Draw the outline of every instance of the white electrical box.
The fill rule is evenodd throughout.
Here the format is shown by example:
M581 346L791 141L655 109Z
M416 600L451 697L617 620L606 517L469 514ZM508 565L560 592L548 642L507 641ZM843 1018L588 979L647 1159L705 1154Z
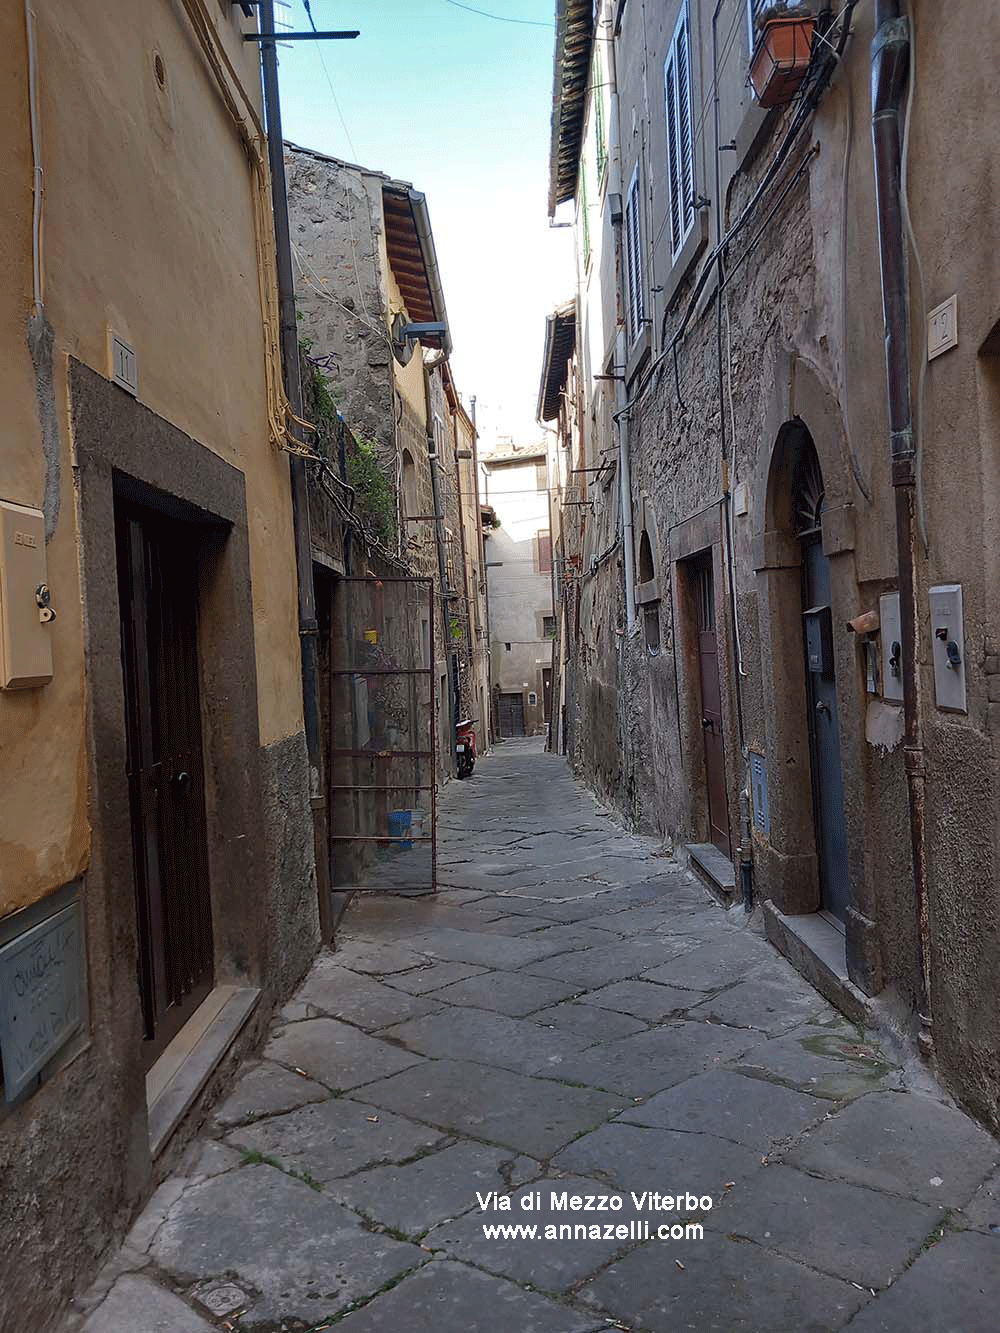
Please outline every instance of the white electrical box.
M888 701L903 702L902 651L902 642L899 593L883 594L880 598L881 688L882 697Z
M933 660L936 702L939 709L956 712L967 712L962 591L961 584L932 586L929 591Z
M109 331L109 346L111 365L111 377L114 382L133 396L138 396L137 358L134 349L114 331Z
M10 502L0 501L0 689L22 689L40 686L51 680L53 674L50 623L54 619L47 586L44 518L41 511Z

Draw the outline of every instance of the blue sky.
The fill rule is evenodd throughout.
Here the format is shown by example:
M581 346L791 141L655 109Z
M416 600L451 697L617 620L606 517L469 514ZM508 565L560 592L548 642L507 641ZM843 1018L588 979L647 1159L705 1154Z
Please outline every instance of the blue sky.
M483 10L537 22L537 27L483 17L443 0L311 0L318 29L361 29L361 37L351 42L302 43L279 50L285 137L409 181L427 195L455 345L453 367L464 399L475 393L484 448L498 435L536 439L534 417L546 313L574 293L570 231L549 229L546 203L554 30L550 0L467 0ZM302 0L291 0L291 8L277 13L296 30L309 28ZM320 58L320 47L347 128L341 123Z

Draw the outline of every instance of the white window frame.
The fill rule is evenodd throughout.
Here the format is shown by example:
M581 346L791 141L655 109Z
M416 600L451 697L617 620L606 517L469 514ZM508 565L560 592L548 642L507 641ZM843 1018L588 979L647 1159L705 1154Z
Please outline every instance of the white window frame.
M633 345L642 333L645 321L645 308L643 274L642 231L642 217L639 162L634 169L627 193L624 212L624 241L626 320L629 346Z
M683 1L664 65L664 97L666 130L668 217L672 263L676 261L693 229L695 217L694 199L695 189L690 28L687 0ZM687 154L683 152L684 130L686 126Z

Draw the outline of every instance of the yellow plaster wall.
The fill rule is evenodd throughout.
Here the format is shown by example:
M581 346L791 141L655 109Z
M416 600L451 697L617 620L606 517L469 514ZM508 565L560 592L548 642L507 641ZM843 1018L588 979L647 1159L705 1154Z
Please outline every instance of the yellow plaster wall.
M258 673L260 738L263 745L296 732L302 725L295 578L287 457L275 451L267 435L263 350L249 166L179 0L112 0L87 7L60 0L31 0L36 17L42 154L45 184L43 267L46 316L54 330L55 395L59 419L60 511L47 551L49 581L59 616L53 628L54 679L42 689L0 693L0 915L27 904L86 869L88 851L83 603L68 403L69 356L107 375L109 325L129 340L138 353L139 401L246 473ZM32 301L31 260L32 165L28 124L27 55L22 0L0 5L0 118L6 137L0 160L0 229L5 254L0 273L0 497L41 508L45 479L38 408L25 334ZM206 7L251 90L256 88L256 58L215 0ZM167 73L162 91L153 74L157 53Z

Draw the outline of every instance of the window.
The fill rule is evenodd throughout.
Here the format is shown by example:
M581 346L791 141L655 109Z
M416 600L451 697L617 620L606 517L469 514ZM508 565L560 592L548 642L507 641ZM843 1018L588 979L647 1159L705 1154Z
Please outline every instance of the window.
M579 204L581 224L584 264L585 268L589 266L591 255L590 211L587 187L587 179L586 166L584 162L581 167Z
M554 615L543 615L542 620L542 628L543 638L548 639L554 639L556 634L556 619Z
M537 533L538 567L538 573L550 573L552 568L552 550L551 535L549 531L541 531Z
M747 9L749 40L749 51L753 52L757 37L757 18L765 7L767 0L747 0Z
M530 707L537 707L537 692L529 692L528 698L528 702Z
M675 261L693 227L694 215L693 143L692 138L689 34L687 4L684 0L664 67L665 108L666 115L671 252L671 259Z
M641 228L639 182L639 167L637 162L627 194L624 219L628 342L634 343L642 331L645 318L642 267Z
M592 93L594 109L597 181L599 186L608 160L605 114L605 93L599 52L595 56L592 75Z

